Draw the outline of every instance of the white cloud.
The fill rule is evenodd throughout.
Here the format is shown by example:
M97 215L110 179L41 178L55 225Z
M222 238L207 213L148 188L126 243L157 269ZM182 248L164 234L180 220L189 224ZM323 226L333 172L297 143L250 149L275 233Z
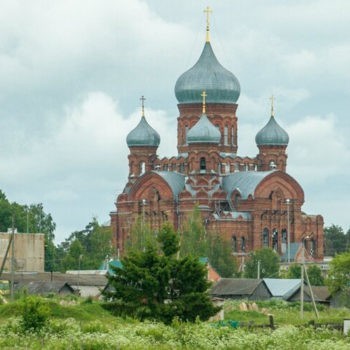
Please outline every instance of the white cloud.
M195 63L203 46L205 22L202 10L207 4L204 0L190 3L186 0L170 3L158 0L105 0L76 1L64 0L58 2L13 0L1 2L0 21L0 178L2 188L11 199L21 203L44 202L45 209L51 212L58 225L59 236L68 235L70 230L83 228L94 213L105 220L116 196L124 187L127 176L127 157L126 134L136 126L140 117L138 97L146 95L146 119L161 134L160 157L176 155L176 127L178 114L173 89L177 77ZM219 61L236 75L243 87L239 105L239 154L254 156L257 152L254 136L268 121L270 109L270 94L276 95L276 119L290 134L288 169L303 184L310 209L314 203L318 212L325 212L318 203L328 203L322 199L313 184L335 183L337 175L349 176L349 143L346 138L349 133L347 99L350 93L348 63L350 59L348 36L350 29L349 0L314 0L306 2L240 0L234 4L229 0L212 0L212 44ZM334 190L331 196L340 197Z
M288 148L289 158L289 168L301 182L310 184L325 183L327 179L335 175L346 174L350 174L350 151L345 138L336 121L335 115L328 115L323 117L317 116L309 116L295 123L288 126L288 130L291 140Z

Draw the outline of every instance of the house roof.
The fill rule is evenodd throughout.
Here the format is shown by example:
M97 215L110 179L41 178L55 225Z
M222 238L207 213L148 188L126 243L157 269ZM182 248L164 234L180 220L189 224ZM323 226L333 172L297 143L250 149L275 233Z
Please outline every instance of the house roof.
M97 274L68 274L55 272L53 273L43 272L45 273L15 273L14 280L16 283L20 282L24 282L28 283L32 281L54 282L67 283L71 285L92 286L105 286L107 282L107 279L105 275ZM11 273L3 273L2 278L4 280L11 280Z
M30 294L41 294L58 293L65 287L69 289L73 294L75 289L71 287L68 283L59 281L20 281L14 284L14 286L15 290L19 290L24 289Z
M292 294L300 287L301 281L300 279L280 279L264 278L264 282L265 282L273 297L281 298L285 299L289 297Z
M328 287L326 286L311 286L312 288L313 293L315 297L316 301L327 301L330 299L331 295L331 294ZM307 293L310 293L309 288L307 288Z
M232 278L223 278L217 282L210 290L210 294L215 295L251 295L263 280L259 279L246 279L242 278L238 279Z

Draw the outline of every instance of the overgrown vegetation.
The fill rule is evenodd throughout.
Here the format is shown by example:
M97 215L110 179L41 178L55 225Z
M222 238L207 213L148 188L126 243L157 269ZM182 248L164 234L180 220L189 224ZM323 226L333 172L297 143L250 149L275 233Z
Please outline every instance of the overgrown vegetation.
M52 298L44 301L49 307L52 316L46 322L45 331L31 332L23 332L20 325L21 321L21 300L5 305L0 305L0 349L107 349L257 349L295 349L306 350L313 349L317 350L348 349L350 345L350 337L343 336L342 332L327 329L323 327L316 329L306 325L312 316L306 310L304 320L299 323L299 305L295 303L287 303L279 301L269 301L258 303L259 311L239 311L239 302L228 302L225 307L227 318L241 322L245 320L263 323L267 323L267 317L262 309L274 314L277 327L275 331L268 329L257 329L222 327L219 323L201 322L191 323L181 322L176 319L169 325L148 321L140 322L131 318L125 319L113 317L101 307L101 303L95 301L87 303L65 299ZM321 318L331 322L342 322L343 318L349 317L349 310L331 310L325 309L320 312ZM307 310L310 305L306 304Z

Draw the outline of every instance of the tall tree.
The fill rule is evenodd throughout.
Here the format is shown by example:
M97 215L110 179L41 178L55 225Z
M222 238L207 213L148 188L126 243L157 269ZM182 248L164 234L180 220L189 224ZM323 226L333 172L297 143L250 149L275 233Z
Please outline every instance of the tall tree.
M331 226L325 227L324 232L324 254L327 255L333 256L337 254L341 253L345 251L349 248L350 238L350 234L345 235L342 227L337 225L332 224Z
M65 242L62 242L58 248L58 253L62 261L61 270L76 269L80 268L83 269L97 269L107 257L111 257L114 253L111 242L112 238L112 234L110 226L100 225L95 217L83 230L73 232Z
M323 278L321 269L316 265L312 264L314 265L306 265L308 275L310 282L311 285L316 286L323 286L324 284L324 278ZM301 265L296 263L294 263L289 266L288 271L286 275L287 278L296 279L300 279L301 277Z
M260 278L267 278L271 277L276 278L279 274L279 257L275 251L269 248L262 248L251 253L248 260L245 265L244 276L248 278L257 278L258 274L258 266L260 263Z
M15 202L10 202L2 191L0 191L0 231L5 232L12 227L12 219L14 222L15 227L19 232L26 233L43 233L45 236L45 270L49 271L54 269L54 265L56 250L54 243L54 233L56 226L51 215L44 212L43 204L22 205Z
M107 295L116 302L115 307L120 315L125 315L137 317L141 319L156 319L169 324L174 317L193 322L197 316L204 321L218 311L213 305L207 293L209 285L206 279L206 268L200 264L198 259L189 255L179 259L175 256L178 250L178 238L171 225L167 225L162 228L158 237L159 244L148 242L144 250L130 250L127 255L122 258L122 268L114 268L115 273L109 276L109 281L114 290Z
M216 269L220 276L228 278L236 276L238 272L237 263L235 258L232 254L230 245L218 234L209 234L209 249L208 256L210 264Z
M341 254L336 255L330 263L330 268L328 273L328 277L326 283L329 287L332 293L338 292L339 291L343 291L349 288L350 284L350 252L346 252Z
M190 255L200 257L204 257L208 255L208 247L209 247L207 234L199 209L196 207L189 217L185 224L183 229L180 233L180 256L185 256Z

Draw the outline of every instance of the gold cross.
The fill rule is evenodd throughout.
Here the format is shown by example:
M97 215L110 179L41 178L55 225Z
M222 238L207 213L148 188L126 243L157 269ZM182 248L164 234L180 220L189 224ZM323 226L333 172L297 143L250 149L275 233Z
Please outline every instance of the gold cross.
M210 14L213 12L209 6L208 5L204 11L205 14L206 12L206 42L210 42Z
M203 91L201 95L202 97L202 113L205 114L206 112L206 97L207 95L205 91Z
M274 116L274 99L275 99L273 95L272 94L270 98L271 102L271 116L275 117Z
M142 114L142 116L146 115L144 113L144 101L147 99L143 96L141 96L140 101L141 99Z

